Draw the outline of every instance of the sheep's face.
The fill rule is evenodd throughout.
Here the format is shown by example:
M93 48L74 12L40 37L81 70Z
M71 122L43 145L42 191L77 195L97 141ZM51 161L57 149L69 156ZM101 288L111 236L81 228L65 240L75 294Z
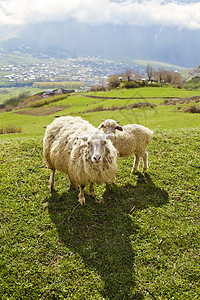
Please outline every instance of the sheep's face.
M115 130L117 130L122 131L123 129L122 127L118 125L118 124L115 120L109 119L105 120L102 121L104 122L100 124L98 128L99 129L101 129L102 128L105 134L111 134L111 133L115 134Z
M87 143L88 148L92 163L97 164L98 164L102 163L104 155L105 155L107 140L111 138L112 135L104 135L96 134L88 137L85 137L83 138Z

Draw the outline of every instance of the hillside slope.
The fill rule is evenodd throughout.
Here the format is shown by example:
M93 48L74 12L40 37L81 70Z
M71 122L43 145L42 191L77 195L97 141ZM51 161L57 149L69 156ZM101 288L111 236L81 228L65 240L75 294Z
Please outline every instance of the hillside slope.
M199 31L191 31L186 29L174 28L169 28L157 26L144 27L112 24L103 24L98 26L94 26L84 23L79 23L72 18L64 22L54 22L35 24L26 25L28 26L12 28L15 39L10 38L6 41L6 36L11 36L8 32L4 39L0 44L1 48L3 48L7 51L13 49L18 49L25 50L29 52L34 51L34 54L42 55L49 55L58 58L85 56L83 57L92 56L120 61L131 60L129 59L163 61L168 63L185 67L191 68L199 63L200 39Z
M193 79L197 77L200 77L200 65L199 65L190 71L188 73L184 78L185 81L188 81Z

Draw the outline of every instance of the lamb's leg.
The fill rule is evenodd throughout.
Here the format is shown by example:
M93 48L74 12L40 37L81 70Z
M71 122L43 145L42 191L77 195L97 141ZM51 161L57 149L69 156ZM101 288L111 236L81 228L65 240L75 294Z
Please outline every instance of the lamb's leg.
M53 169L52 171L51 169L51 173L49 183L49 191L52 192L54 191L54 179L55 169Z
M137 172L139 165L140 160L140 156L137 154L135 154L134 164L132 169L131 172L132 173L133 173Z
M84 191L84 187L86 186L82 185L80 187L80 192L78 196L79 198L78 202L79 201L81 205L85 204Z
M96 196L94 190L93 183L91 183L89 188L90 194L94 199Z
M148 165L148 153L147 150L143 156L143 173L147 173Z

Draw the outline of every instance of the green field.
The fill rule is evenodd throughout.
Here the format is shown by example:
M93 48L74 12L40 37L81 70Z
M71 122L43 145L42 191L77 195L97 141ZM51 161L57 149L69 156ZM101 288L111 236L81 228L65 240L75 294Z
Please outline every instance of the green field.
M46 106L34 110L35 115L29 115L33 109L24 109L25 115L13 111L0 113L0 126L13 125L22 127L22 134L0 134L0 155L1 241L1 257L0 298L4 300L25 299L51 299L120 300L139 299L178 300L199 299L200 291L200 221L199 214L200 198L199 193L200 171L200 114L185 113L177 110L177 106L165 106L160 104L168 97L190 97L199 95L200 90L192 91L181 90L172 88L160 90L151 88L142 90L113 91L102 93L100 98L89 98L90 93L82 95L73 95L59 102L52 103L49 107L57 109L53 114L40 116L41 111L45 112ZM87 187L85 193L86 205L77 207L78 191L70 190L70 185L66 175L57 172L55 179L56 192L52 195L48 192L49 171L44 164L42 154L42 141L46 125L50 123L56 115L68 115L79 115L96 126L100 125L101 119L112 118L120 121L122 125L129 123L140 123L154 130L154 137L148 148L149 156L149 172L145 176L139 172L135 174L130 174L134 158L119 159L116 183L111 186L95 186L96 199L90 198ZM111 108L146 101L156 104L154 108L141 108L88 112L96 107ZM133 95L144 94L140 99ZM127 99L111 99L120 96ZM109 94L110 99L103 98Z
M200 90L183 90L172 88L140 88L142 89L119 90L115 90L107 92L75 94L66 98L66 99L52 103L46 106L36 109L34 115L31 115L32 109L23 109L26 111L24 115L18 113L24 110L1 113L0 116L0 126L11 125L22 126L22 134L43 135L46 127L56 116L63 115L80 115L85 119L90 121L93 125L98 126L102 119L110 118L117 119L123 125L130 123L138 123L151 128L152 129L165 129L188 128L192 128L200 126L200 119L199 114L191 114L178 111L176 106L165 106L161 105L165 100L171 97L176 99L181 98L199 96L200 94ZM140 108L117 110L122 106L126 106L141 102L147 102L156 105L152 108ZM47 107L55 108L55 112L50 114L41 116L41 111L44 112ZM112 109L102 111L101 106L105 109Z
M0 104L3 104L5 101L15 97L17 97L21 94L26 93L30 95L32 95L40 92L43 90L36 88L0 88Z
M114 90L103 92L99 92L93 93L91 92L87 94L92 95L106 97L110 97L129 98L133 98L137 97L142 99L143 97L147 98L148 97L153 97L157 98L166 97L190 97L200 95L200 89L194 90L179 89L174 87L168 86L170 87L158 87L154 88L150 87L146 87L133 89L124 89Z

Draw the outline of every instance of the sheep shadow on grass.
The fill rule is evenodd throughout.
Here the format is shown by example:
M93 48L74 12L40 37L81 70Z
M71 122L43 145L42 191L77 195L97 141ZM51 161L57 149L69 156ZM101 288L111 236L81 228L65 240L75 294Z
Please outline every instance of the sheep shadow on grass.
M141 210L145 209L149 206L160 206L165 205L168 201L168 194L154 185L149 176L138 175L136 187L130 184L120 187L117 185L107 185L104 191L100 201L95 200L86 194L86 205L80 206L74 211L69 221L68 217L76 206L78 191L69 190L68 192L60 195L56 193L48 199L49 205L49 213L52 220L56 225L59 237L62 243L74 253L79 255L87 268L92 269L97 272L104 284L104 286L101 291L102 298L109 299L144 299L144 295L136 291L136 281L134 271L135 252L132 246L131 242L137 234L140 229L133 216L135 210Z

